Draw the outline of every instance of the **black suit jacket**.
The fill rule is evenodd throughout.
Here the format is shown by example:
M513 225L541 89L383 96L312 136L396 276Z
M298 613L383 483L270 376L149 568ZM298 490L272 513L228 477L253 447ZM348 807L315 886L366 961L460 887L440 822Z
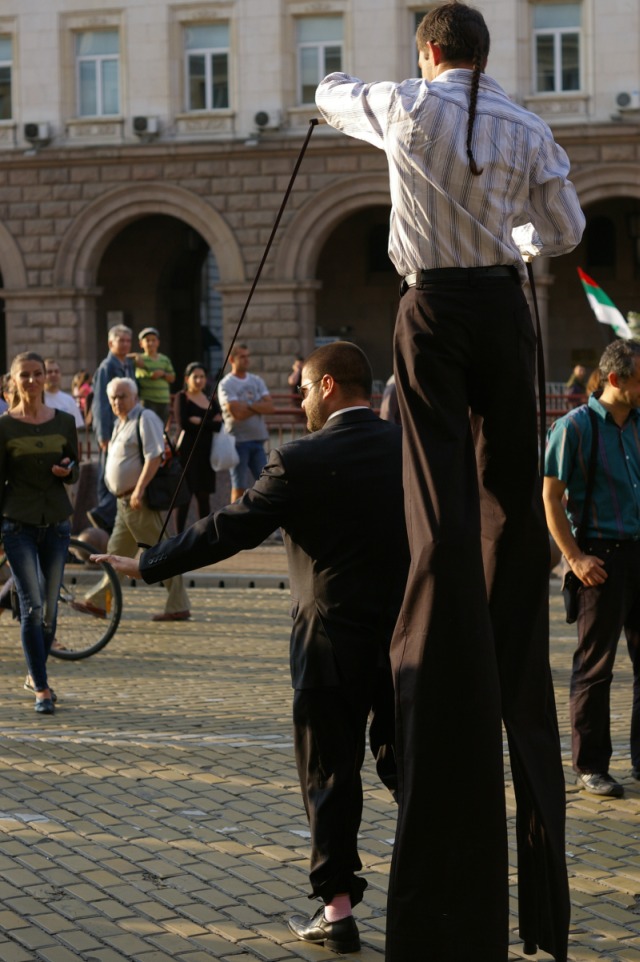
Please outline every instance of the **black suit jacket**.
M143 579L149 584L224 559L241 550L257 546L278 527L282 527L289 561L293 624L290 652L293 687L308 688L357 683L368 677L386 659L391 636L402 599L408 565L408 554L403 507L400 428L379 419L370 409L359 409L335 415L321 430L272 451L267 465L255 485L237 502L200 521L181 534L144 552L140 566Z

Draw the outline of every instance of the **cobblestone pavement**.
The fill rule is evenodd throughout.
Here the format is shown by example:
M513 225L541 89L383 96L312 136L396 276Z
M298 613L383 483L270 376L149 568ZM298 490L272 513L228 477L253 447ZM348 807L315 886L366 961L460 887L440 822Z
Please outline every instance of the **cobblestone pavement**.
M0 962L121 962L331 960L332 952L292 940L285 923L292 911L310 912L314 905L307 900L308 829L297 786L290 727L291 692L288 673L289 593L279 588L211 588L221 572L209 572L212 580L190 589L194 619L186 624L152 624L148 618L164 604L162 588L126 588L124 621L106 650L81 662L52 661L51 677L60 699L55 717L35 716L32 697L22 690L24 668L16 627L3 615L0 649L3 683L0 698ZM559 705L568 794L568 853L573 903L570 959L640 961L640 826L639 815L640 785L628 777L627 732L631 699L630 677L623 648L615 684L613 772L625 780L626 798L605 802L576 791L570 769L566 687L575 632L563 622L554 581L552 658ZM394 804L367 759L364 772L365 804L360 843L369 888L356 912L363 941L362 962L382 962L387 878L395 818ZM253 567L281 579L286 570L281 546L257 552ZM523 958L512 915L512 960ZM511 829L515 812L508 772L507 791ZM473 898L460 877L460 900ZM469 785L469 818L473 818L473 789ZM516 864L511 871L515 911ZM477 960L488 962L478 946Z

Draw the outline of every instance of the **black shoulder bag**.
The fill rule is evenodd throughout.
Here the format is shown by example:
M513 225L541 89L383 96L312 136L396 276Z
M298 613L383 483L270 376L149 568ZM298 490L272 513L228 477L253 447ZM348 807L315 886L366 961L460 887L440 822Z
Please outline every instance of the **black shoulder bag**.
M584 500L581 518L576 534L576 541L581 550L583 550L588 521L588 515L591 504L596 471L598 440L598 424L597 415L591 408L587 407L592 429L591 449L590 453ZM578 590L583 584L569 567L564 576L562 590L566 614L566 622L571 624L576 622L578 614Z
M181 483L182 475L182 467L176 456L175 449L165 430L163 433L165 444L169 449L169 456L164 455L162 462L155 475L146 487L145 494L147 506L153 510L166 511L172 506L176 507L188 503L191 493L186 483ZM137 418L136 429L141 460L144 465L144 455L140 430L141 413Z

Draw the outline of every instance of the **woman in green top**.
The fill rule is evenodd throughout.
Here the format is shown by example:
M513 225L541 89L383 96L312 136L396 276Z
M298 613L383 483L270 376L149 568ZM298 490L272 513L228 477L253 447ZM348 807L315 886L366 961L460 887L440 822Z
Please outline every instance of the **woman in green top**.
M0 475L1 537L14 579L20 604L21 636L28 672L26 685L36 693L35 711L44 714L53 714L55 697L48 684L46 663L55 635L58 597L69 543L71 505L64 486L77 480L78 443L74 419L70 414L47 407L43 400L45 369L43 359L33 351L17 355L11 366L11 374L16 388L11 407L0 419Z

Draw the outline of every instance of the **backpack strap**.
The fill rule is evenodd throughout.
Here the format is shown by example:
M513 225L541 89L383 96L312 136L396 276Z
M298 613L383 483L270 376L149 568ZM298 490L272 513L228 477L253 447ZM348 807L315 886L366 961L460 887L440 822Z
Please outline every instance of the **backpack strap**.
M591 425L592 432L591 445L585 491L585 498L580 522L576 532L576 541L581 549L582 548L588 523L588 516L591 505L595 478L597 460L599 436L598 417L595 411L587 405L587 411Z

